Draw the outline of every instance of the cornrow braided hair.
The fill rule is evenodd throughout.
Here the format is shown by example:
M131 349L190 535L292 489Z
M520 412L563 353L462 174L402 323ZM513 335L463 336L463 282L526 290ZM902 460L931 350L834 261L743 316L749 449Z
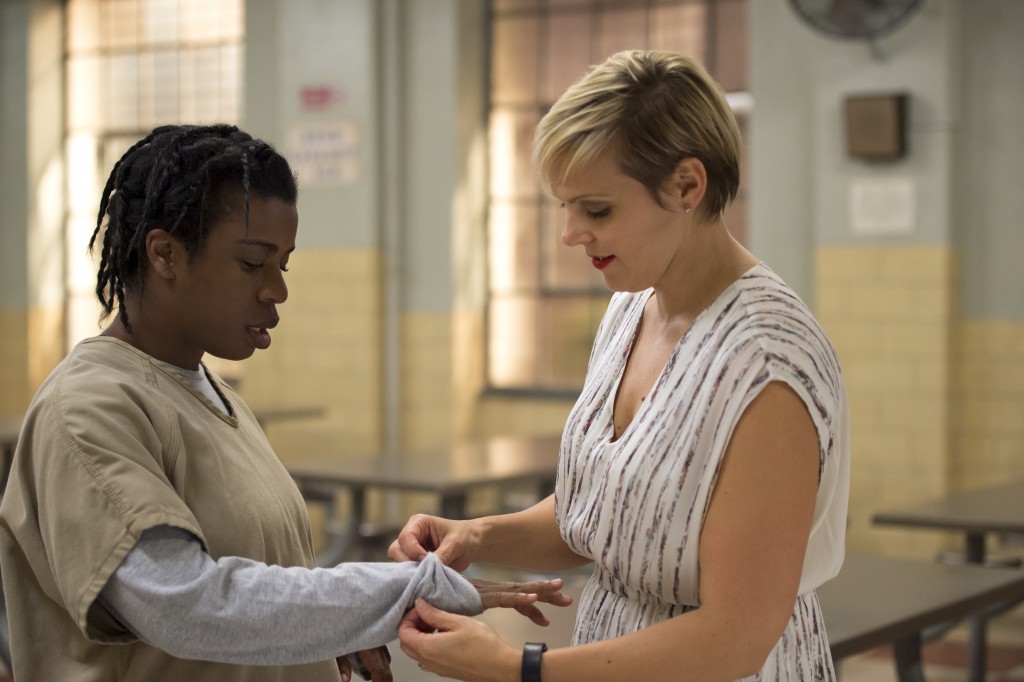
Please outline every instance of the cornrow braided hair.
M101 319L107 318L117 305L119 318L128 330L132 331L124 303L126 291L136 288L141 296L146 258L146 236L152 229L163 229L182 242L192 260L199 255L210 228L234 211L241 210L247 230L250 191L265 199L279 199L294 205L297 198L296 179L288 163L269 143L253 137L231 124L210 125L171 125L159 127L130 147L113 167L102 193L96 226L89 243L90 252L103 232L102 245L95 292L103 308Z

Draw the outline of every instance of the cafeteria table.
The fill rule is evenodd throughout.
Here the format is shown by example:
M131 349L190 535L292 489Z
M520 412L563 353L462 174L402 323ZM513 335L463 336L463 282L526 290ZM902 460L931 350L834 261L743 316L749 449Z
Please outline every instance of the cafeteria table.
M950 531L962 533L964 540L964 561L970 564L984 565L989 562L986 547L986 536L997 534L1024 534L1024 478L1006 483L949 495L878 512L872 518L874 524L912 528ZM987 620L993 614L979 613L972 619L969 647L971 682L983 682L986 668ZM1009 602L1005 607L1010 608L1015 603Z
M459 519L468 517L467 502L472 491L492 486L504 491L512 486L532 485L538 499L553 492L560 440L560 436L502 436L458 442L446 448L401 451L392 457L379 453L367 456L339 455L322 455L286 462L286 466L307 501L324 504L329 518L334 513L333 502L339 492L347 491L350 497L349 513L344 527L331 533L331 542L317 560L322 565L336 564L364 543L367 517L367 491L372 490L431 494L439 501L438 512L442 517Z

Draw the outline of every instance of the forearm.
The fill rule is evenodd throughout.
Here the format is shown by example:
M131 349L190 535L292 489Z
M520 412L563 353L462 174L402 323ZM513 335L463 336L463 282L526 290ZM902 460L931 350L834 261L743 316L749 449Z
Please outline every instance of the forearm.
M559 534L555 516L554 497L550 496L527 509L514 513L477 518L472 522L479 542L478 562L493 563L535 570L562 570L583 565L591 560L575 553L568 547Z
M615 682L628 679L643 680L669 680L706 682L738 680L757 673L768 653L750 644L750 628L738 623L733 627L706 617L697 610L627 635L584 645L550 650L542 656L542 679L546 682L574 682L581 679L590 682ZM503 670L496 680L520 680L521 671L518 663L514 662Z
M264 665L283 665L324 660L343 654L378 646L394 639L402 616L418 596L464 613L477 614L482 609L476 590L454 572L446 569L431 555L422 564L354 563L327 569L282 568L232 556L215 562L198 547L198 539L172 528L170 537L165 530L156 544L141 540L102 592L101 599L127 627L146 642L178 657Z

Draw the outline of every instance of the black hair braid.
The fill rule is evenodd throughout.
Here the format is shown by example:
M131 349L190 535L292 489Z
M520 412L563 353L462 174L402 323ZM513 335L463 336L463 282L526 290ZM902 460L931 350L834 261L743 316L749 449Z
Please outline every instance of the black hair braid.
M150 142L155 134L151 133L130 147L115 164L102 192L95 230L90 239L88 247L91 252L101 231L104 217L109 211L116 223L123 213L122 200L122 193L112 194L114 187L122 185L126 166L130 165L136 151ZM123 300L123 289L111 280L111 261L119 260L119 245L116 241L117 231L107 230L104 234L96 291L104 310L104 317L111 312L116 296L118 301ZM104 295L109 286L110 291L109 295Z
M141 295L145 262L146 235L154 228L165 229L183 244L192 259L198 256L210 227L238 208L239 194L246 230L248 226L249 192L295 204L297 193L295 178L287 162L271 145L227 124L203 126L161 126L131 146L114 166L103 190L95 229L89 243L90 251L104 231L95 291L103 307L102 320L118 306L121 322L131 331L124 303L126 292L136 288Z

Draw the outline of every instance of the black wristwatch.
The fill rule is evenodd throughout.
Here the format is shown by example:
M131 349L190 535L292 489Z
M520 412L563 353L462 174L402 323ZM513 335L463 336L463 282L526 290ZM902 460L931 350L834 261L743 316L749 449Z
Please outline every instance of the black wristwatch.
M526 643L523 650L521 678L522 676L522 682L541 682L541 661L542 655L548 648L545 643Z

